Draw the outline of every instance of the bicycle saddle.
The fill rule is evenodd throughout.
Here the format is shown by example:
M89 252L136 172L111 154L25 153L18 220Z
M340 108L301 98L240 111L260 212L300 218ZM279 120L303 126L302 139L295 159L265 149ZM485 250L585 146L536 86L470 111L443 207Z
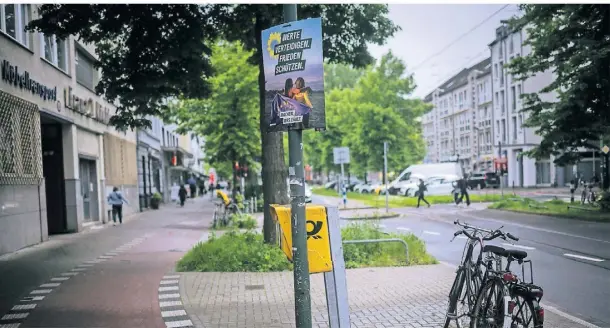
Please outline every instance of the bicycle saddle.
M516 250L505 249L501 247L492 245L485 245L483 248L483 252L490 252L500 256L506 257L510 256L518 260L522 260L527 257L528 253L524 251Z

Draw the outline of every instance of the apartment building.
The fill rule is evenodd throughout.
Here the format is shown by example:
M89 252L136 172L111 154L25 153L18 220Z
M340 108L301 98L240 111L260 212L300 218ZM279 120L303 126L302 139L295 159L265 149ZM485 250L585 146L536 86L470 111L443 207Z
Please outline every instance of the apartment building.
M90 45L83 44L73 37L61 40L51 36L25 32L24 27L36 15L35 4L0 4L0 65L1 69L0 92L0 255L47 240L49 234L81 231L89 225L101 223L108 219L105 196L116 185L133 205L137 203L136 133L118 131L107 124L117 108L93 91L100 75L94 67L95 53ZM133 212L137 206L126 206L125 213Z
M538 186L549 186L555 183L565 184L563 168L557 168L553 163L554 157L538 160L525 156L523 152L530 150L541 142L541 137L535 133L535 128L529 128L522 126L528 116L528 112L523 112L523 102L520 98L523 93L538 93L543 101L556 101L556 95L551 93L539 94L540 90L552 82L553 74L550 70L538 74L522 82L516 81L512 75L508 73L505 65L515 58L528 55L532 47L522 44L527 37L525 30L514 31L503 25L496 29L496 38L489 44L493 69L492 76L494 140L494 154L507 163L508 174L505 178L505 183L509 186L529 187Z
M465 172L490 169L493 165L492 152L492 138L493 134L491 123L492 118L491 101L491 59L486 59L468 68L464 69L441 85L425 97L424 101L433 105L433 109L422 117L422 129L427 148L426 162L433 163L457 160L462 166Z

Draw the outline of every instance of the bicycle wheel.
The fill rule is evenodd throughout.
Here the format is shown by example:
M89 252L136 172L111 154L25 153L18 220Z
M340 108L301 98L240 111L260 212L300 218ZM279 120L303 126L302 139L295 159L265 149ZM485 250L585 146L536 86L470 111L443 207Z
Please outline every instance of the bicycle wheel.
M534 306L532 300L527 299L520 295L517 295L512 298L512 302L514 302L514 306L512 309L511 318L511 327L518 328L535 328L542 327L542 322L538 322L539 320L534 311Z
M459 268L449 294L449 301L444 328L448 328L452 320L454 320L453 316L457 316L457 307L459 299L463 289L466 277L466 271L463 267Z
M470 328L499 328L503 327L505 316L504 309L505 297L507 294L505 286L501 280L497 278L490 278L481 289L476 302L470 324Z

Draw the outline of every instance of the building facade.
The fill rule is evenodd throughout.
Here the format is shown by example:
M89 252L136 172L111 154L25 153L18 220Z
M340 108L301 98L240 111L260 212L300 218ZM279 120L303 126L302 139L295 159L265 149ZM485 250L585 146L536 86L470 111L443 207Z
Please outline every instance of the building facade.
M490 59L486 59L469 68L464 69L437 88L423 99L433 105L433 109L422 117L423 136L427 146L426 162L433 163L456 160L460 162L465 172L488 169L492 166L491 151L491 140L492 136L491 125L491 63Z
M563 184L563 169L555 166L552 157L539 160L525 156L523 152L528 151L540 144L542 138L535 133L536 128L529 128L522 126L529 114L523 111L523 102L520 98L523 93L538 93L543 101L556 101L556 95L551 93L541 95L540 90L550 84L554 80L553 73L549 70L538 74L522 82L516 81L512 75L508 73L505 65L515 58L528 55L531 51L531 46L523 44L527 37L525 29L514 31L503 25L496 29L496 39L489 44L493 69L492 75L494 146L494 154L507 164L508 173L505 179L505 184L509 186L527 187L542 186L550 186L554 184Z
M95 56L92 48L70 37L65 40L24 31L24 27L36 15L35 4L1 4L0 9L0 149L0 255L47 240L49 234L79 232L89 225L108 220L105 196L112 185L122 188L127 199L137 205L137 183L135 133L117 131L107 124L117 108L93 91L100 74L93 66ZM128 205L125 209L126 214L133 210Z

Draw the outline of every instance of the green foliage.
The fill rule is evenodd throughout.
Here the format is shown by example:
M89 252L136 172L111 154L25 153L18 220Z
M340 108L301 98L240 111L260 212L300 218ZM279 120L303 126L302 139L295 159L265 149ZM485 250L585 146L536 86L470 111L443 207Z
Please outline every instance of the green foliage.
M402 266L407 265L404 245L392 242L393 243L348 244L344 244L344 257L347 269L348 268L379 266ZM426 252L425 243L421 240L412 234L386 234L382 231L377 223L371 222L363 223L352 223L342 229L342 240L349 240L378 239L398 238L404 240L408 245L409 258L408 265L412 265L433 264L438 262L434 258Z
M354 192L348 192L347 195L348 201L353 200L362 202L367 205L375 207L385 207L385 195L366 194L362 194ZM388 196L388 205L393 208L406 207L415 207L417 204L417 198L413 197L393 196ZM469 194L472 203L479 202L494 202L501 199L501 195L495 194ZM450 195L427 195L426 200L431 204L449 204L454 203L454 198ZM325 196L337 197L336 191L323 188L313 188L312 193Z
M252 166L255 158L260 154L261 145L258 124L258 108L257 68L246 62L253 52L246 51L240 43L217 42L212 48L211 63L219 73L209 79L212 93L208 99L182 99L171 106L167 119L179 125L179 131L193 131L195 134L205 136L206 143L204 149L207 162L214 166L219 174L223 176L233 176L233 165L235 161Z
M610 217L609 213L598 207L588 204L583 205L578 202L572 204L557 199L544 202L539 202L529 198L522 198L516 197L514 198L501 200L494 203L489 206L490 209L495 209L523 213L545 215L578 220L593 221L609 221ZM568 210L568 206L574 207ZM607 198L606 204L610 202Z
M510 20L511 28L518 29L525 26L527 37L524 45L531 46L532 51L529 55L517 58L508 65L509 71L517 76L522 80L548 70L553 70L554 81L537 93L523 95L524 101L524 109L529 115L526 121L527 126L537 128L537 133L542 136L542 142L529 154L539 158L552 154L557 156L556 164L574 163L579 157L578 147L595 148L600 146L594 141L610 133L610 117L607 113L610 106L610 31L610 7L606 4L529 4L520 6L524 16ZM549 92L556 92L559 98L554 102L549 101Z
M606 212L610 212L610 192L606 191L602 192L600 200L598 202L600 206L601 211Z
M101 68L101 78L95 89L98 94L103 95L108 102L113 103L118 100L117 114L111 118L111 123L121 128L150 126L150 121L143 116L161 114L166 108L163 101L168 97L180 95L195 98L209 96L209 86L201 77L213 74L209 59L211 51L202 40L216 38L218 33L213 27L214 17L220 13L213 8L195 5L145 4L94 4L88 5L60 4L45 4L38 9L39 16L28 25L28 29L62 38L77 34L79 41L96 45L97 62L95 67Z
M277 246L264 243L262 235L252 232L241 233L234 231L230 231L219 237L211 236L207 242L197 244L178 262L176 270L180 272L190 271L203 272L269 272L290 270L292 266L283 253Z
M152 199L159 201L163 198L162 197L160 193L156 192L152 195Z
M429 110L429 106L417 99L407 99L415 87L413 76L407 74L405 64L390 52L382 57L379 63L364 70L357 70L346 66L326 65L329 71L342 75L334 77L336 88L327 91L326 102L326 114L328 131L323 133L305 132L307 162L315 168L328 170L334 169L332 149L339 146L350 146L351 163L348 171L361 177L368 171L383 171L383 141L389 142L388 171L402 170L406 166L421 161L425 151L421 133L421 126L416 119Z
M242 213L241 215L239 214L233 214L230 220L233 224L235 226L240 229L255 229L257 226L257 222L255 218L248 214Z

